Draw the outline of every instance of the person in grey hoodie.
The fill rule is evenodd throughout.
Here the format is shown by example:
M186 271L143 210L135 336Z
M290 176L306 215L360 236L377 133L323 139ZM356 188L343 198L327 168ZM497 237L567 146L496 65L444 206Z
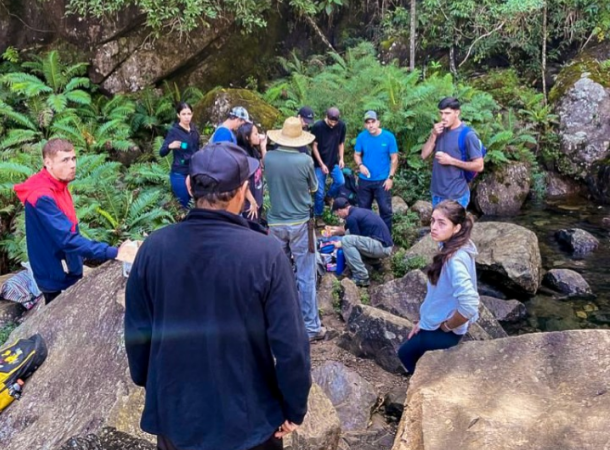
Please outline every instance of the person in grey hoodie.
M414 373L417 362L426 351L450 348L458 344L470 325L478 319L479 297L477 287L475 257L478 253L474 244L470 239L473 223L472 219L458 202L451 200L444 200L437 205L433 211L431 223L431 238L439 244L439 249L427 271L428 280L427 294L420 308L420 319L415 325L407 339L398 350L398 356L409 373Z

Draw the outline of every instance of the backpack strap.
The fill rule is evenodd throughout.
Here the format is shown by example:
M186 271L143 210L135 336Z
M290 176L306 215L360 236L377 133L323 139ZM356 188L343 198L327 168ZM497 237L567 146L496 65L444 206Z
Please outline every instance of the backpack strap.
M466 161L465 162L469 161L468 156L468 154L466 146L466 138L468 134L472 131L473 131L470 127L466 126L464 126L464 127L460 133L458 139L458 146L460 150L461 154L462 161Z

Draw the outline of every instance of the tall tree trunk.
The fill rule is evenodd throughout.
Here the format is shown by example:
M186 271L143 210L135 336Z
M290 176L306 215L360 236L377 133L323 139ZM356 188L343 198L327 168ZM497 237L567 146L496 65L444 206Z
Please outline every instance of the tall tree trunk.
M410 55L409 70L412 71L415 69L416 39L417 26L416 5L416 0L411 0L410 7Z
M458 73L457 70L455 58L455 45L451 45L449 53L449 59L450 71L456 78Z
M332 52L336 52L336 51L328 39L324 34L320 28L319 28L314 19L310 16L306 14L302 14L304 18L312 28L316 34L321 40Z
M545 0L543 8L543 19L542 42L541 68L542 76L542 85L543 89L544 101L545 105L547 104L548 96L547 96L546 73L547 46L548 31L547 28L548 4Z

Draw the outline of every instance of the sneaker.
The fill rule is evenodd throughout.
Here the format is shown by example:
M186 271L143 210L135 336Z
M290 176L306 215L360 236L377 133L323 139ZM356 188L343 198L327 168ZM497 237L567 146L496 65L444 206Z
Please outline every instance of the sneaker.
M317 341L324 340L324 339L326 335L327 331L325 327L321 327L319 331L316 334L312 335L309 336L309 341L312 342Z
M356 278L358 277L353 277L352 280L358 287L368 287L370 284L370 282L368 278L366 279Z

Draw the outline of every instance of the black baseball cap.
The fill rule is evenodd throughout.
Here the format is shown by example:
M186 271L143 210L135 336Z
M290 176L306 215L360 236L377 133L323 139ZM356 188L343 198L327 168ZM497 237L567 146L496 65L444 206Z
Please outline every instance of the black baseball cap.
M332 210L333 211L335 211L339 209L343 209L350 205L350 204L347 198L343 197L338 197L333 201Z
M308 124L309 124L313 123L314 119L314 112L312 108L308 106L303 106L305 107L300 108L297 114L299 116Z
M194 197L197 198L205 194L230 192L241 186L245 180L249 179L259 167L259 161L248 156L244 150L234 144L226 142L217 142L206 146L194 153L190 161L189 173L191 180L191 189Z

